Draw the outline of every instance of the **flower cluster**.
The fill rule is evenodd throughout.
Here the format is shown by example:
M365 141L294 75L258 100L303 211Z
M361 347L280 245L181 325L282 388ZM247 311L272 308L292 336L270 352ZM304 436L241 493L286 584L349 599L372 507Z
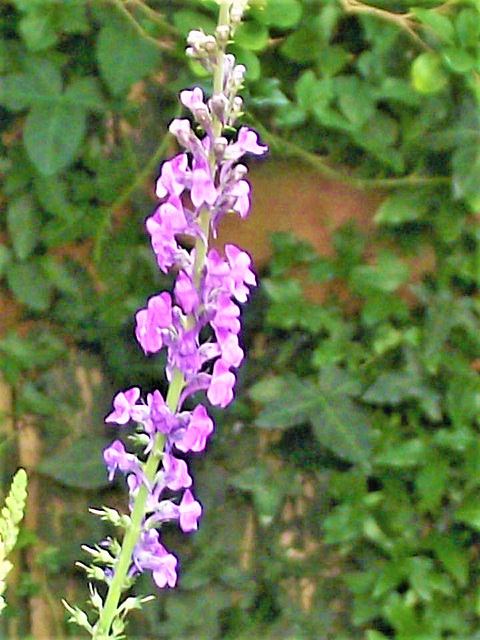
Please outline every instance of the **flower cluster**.
M176 272L173 295L167 292L152 296L145 307L136 313L136 337L145 354L154 354L165 348L167 352L166 376L169 381L180 380L180 391L174 407L157 389L142 401L140 389L136 387L118 393L114 400L114 409L105 422L125 425L131 421L137 423L147 455L157 450L160 441L164 448L159 455L161 462L152 479L147 477L144 463L134 454L128 452L120 440L115 441L103 452L110 480L117 470L127 475L131 508L142 486L148 491L140 533L131 558L130 575L149 569L158 587L174 586L177 580L175 556L167 551L160 541L158 529L164 522L176 520L184 533L196 530L202 509L192 492L192 480L186 463L178 454L203 451L214 426L205 406L198 403L193 410L185 410L185 401L198 391L205 391L208 403L225 408L234 398L235 372L245 356L238 340L241 327L239 303L244 303L256 282L248 254L232 244L226 245L224 255L208 247L209 237L216 234L219 222L229 211L245 218L250 208L249 185L245 178L247 168L237 162L245 153L263 155L268 149L259 143L256 133L245 127L241 127L235 140L229 140L222 134L233 125L241 109L242 102L237 94L242 84L245 68L235 62L234 56L223 54L222 60L221 88L207 101L200 87L180 92L180 101L193 114L194 125L187 119L175 119L169 127L183 151L163 164L155 192L161 200L159 207L146 223L159 268L164 272ZM215 38L196 31L190 34L188 52L212 70L218 63L218 53L225 45L225 29L218 28ZM180 499L170 498L172 492L183 492Z

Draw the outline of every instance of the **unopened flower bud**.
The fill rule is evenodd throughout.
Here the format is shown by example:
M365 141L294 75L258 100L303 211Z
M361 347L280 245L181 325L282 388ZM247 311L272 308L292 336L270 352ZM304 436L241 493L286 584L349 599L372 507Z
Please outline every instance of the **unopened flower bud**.
M202 47L202 45L205 40L206 36L204 32L200 30L191 30L188 35L187 39L187 43L193 47L198 49Z
M248 173L248 169L245 165L241 164L237 164L233 170L234 178L235 181L239 181L244 178L244 176Z
M228 108L229 104L228 100L224 94L215 94L209 101L209 106L212 111L220 120L220 121L224 122L226 112Z
M232 110L236 113L240 112L243 106L243 101L241 97L237 96L232 100Z
M169 126L170 133L176 137L179 143L183 146L187 146L190 140L191 134L191 127L190 123L188 119L174 119Z
M195 107L194 112L194 116L198 123L205 129L210 126L212 121L208 108L203 104L202 104L197 107Z
M217 159L222 159L225 152L226 147L227 149L228 142L226 138L222 136L215 139L213 147L214 152Z
M237 64L234 68L232 72L232 80L238 88L243 82L246 70L245 66L241 64Z
M223 45L227 45L230 34L230 28L226 25L218 25L215 32L216 38L219 44Z
M203 44L203 48L208 54L212 54L216 52L217 48L217 43L216 39L212 36L207 36Z

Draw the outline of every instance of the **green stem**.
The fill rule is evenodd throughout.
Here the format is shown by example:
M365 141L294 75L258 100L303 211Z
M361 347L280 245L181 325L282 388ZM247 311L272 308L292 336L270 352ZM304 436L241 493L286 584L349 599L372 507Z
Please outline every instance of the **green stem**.
M133 551L141 533L146 504L149 492L146 485L142 484L135 499L131 515L131 523L123 539L121 549L114 568L114 574L101 612L93 634L93 640L98 640L109 637L111 627L117 613L121 597L132 560ZM194 268L195 286L199 285L205 262L209 242L210 212L205 206L200 214L200 224L206 240L197 237L195 247L195 261ZM144 472L149 484L153 484L161 462L166 437L162 434L157 434L154 445L144 465ZM172 412L177 412L180 396L185 384L184 376L180 371L174 370L167 395L166 402ZM223 75L223 64L224 50L219 50L217 63L214 75L214 92L218 93L222 91ZM231 0L222 0L219 13L219 25L229 25L229 9ZM222 130L221 124L216 117L213 124L214 136L220 135ZM215 166L215 158L212 151L210 158L210 164L213 172ZM195 323L194 317L188 317L187 324Z

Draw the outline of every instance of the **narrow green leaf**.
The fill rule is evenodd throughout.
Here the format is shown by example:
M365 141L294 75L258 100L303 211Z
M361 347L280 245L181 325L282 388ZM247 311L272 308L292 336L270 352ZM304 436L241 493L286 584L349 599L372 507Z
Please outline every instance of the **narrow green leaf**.
M424 441L419 438L415 438L403 443L385 443L386 451L378 455L375 459L376 464L402 468L407 468L415 466L422 462L428 449Z
M472 495L465 498L462 506L458 508L455 514L455 520L462 522L479 531L480 531L480 496L476 495Z
M462 548L461 544L455 544L452 538L443 535L435 534L431 534L426 541L426 546L432 549L437 557L447 570L461 587L465 587L468 581L469 567L469 558L467 549Z

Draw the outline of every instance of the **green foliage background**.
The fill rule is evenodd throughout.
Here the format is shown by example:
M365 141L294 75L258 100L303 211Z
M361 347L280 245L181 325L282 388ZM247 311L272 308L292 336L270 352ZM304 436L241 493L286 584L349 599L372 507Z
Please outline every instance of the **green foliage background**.
M251 638L405 640L474 640L480 637L479 537L480 533L479 334L480 235L476 216L480 206L480 6L477 0L412 0L367 4L350 0L256 0L232 50L247 67L246 119L271 147L273 158L299 159L320 173L388 194L376 214L376 237L389 245L372 263L365 233L350 224L336 233L330 259L284 233L273 236L275 255L253 301L244 311L249 356L241 375L238 399L230 411L217 414L218 430L206 457L195 462L197 490L206 510L200 531L187 540L167 530L167 544L180 551L182 575L178 591L159 594L159 600L131 623L132 637L180 639ZM74 568L82 543L98 541L107 533L87 512L88 505L124 504L123 488L108 488L100 450L114 434L102 425L115 389L138 384L148 391L162 379L163 359L145 360L132 340L133 315L150 294L170 284L158 274L141 222L154 206L151 190L161 161L175 150L165 128L178 111L177 91L194 83L209 84L183 55L184 38L191 28L213 29L216 4L209 0L68 0L5 0L0 6L0 166L2 173L0 271L6 329L0 342L0 371L14 393L13 417L17 430L4 429L1 442L6 486L18 461L27 422L38 430L40 460L30 474L41 479L43 514L37 529L23 532L23 555L35 554L36 577L16 578L3 634L10 638L30 635L26 604L33 595L46 592L54 604L67 592L70 602L85 597L84 577ZM335 286L322 306L306 300L291 270L301 266L315 283L341 283L353 304L345 305ZM407 259L432 252L436 268L422 281L412 285ZM50 605L56 637L71 637L60 608ZM137 589L151 592L150 578L143 577ZM8 324L7 309L13 309L15 323Z

